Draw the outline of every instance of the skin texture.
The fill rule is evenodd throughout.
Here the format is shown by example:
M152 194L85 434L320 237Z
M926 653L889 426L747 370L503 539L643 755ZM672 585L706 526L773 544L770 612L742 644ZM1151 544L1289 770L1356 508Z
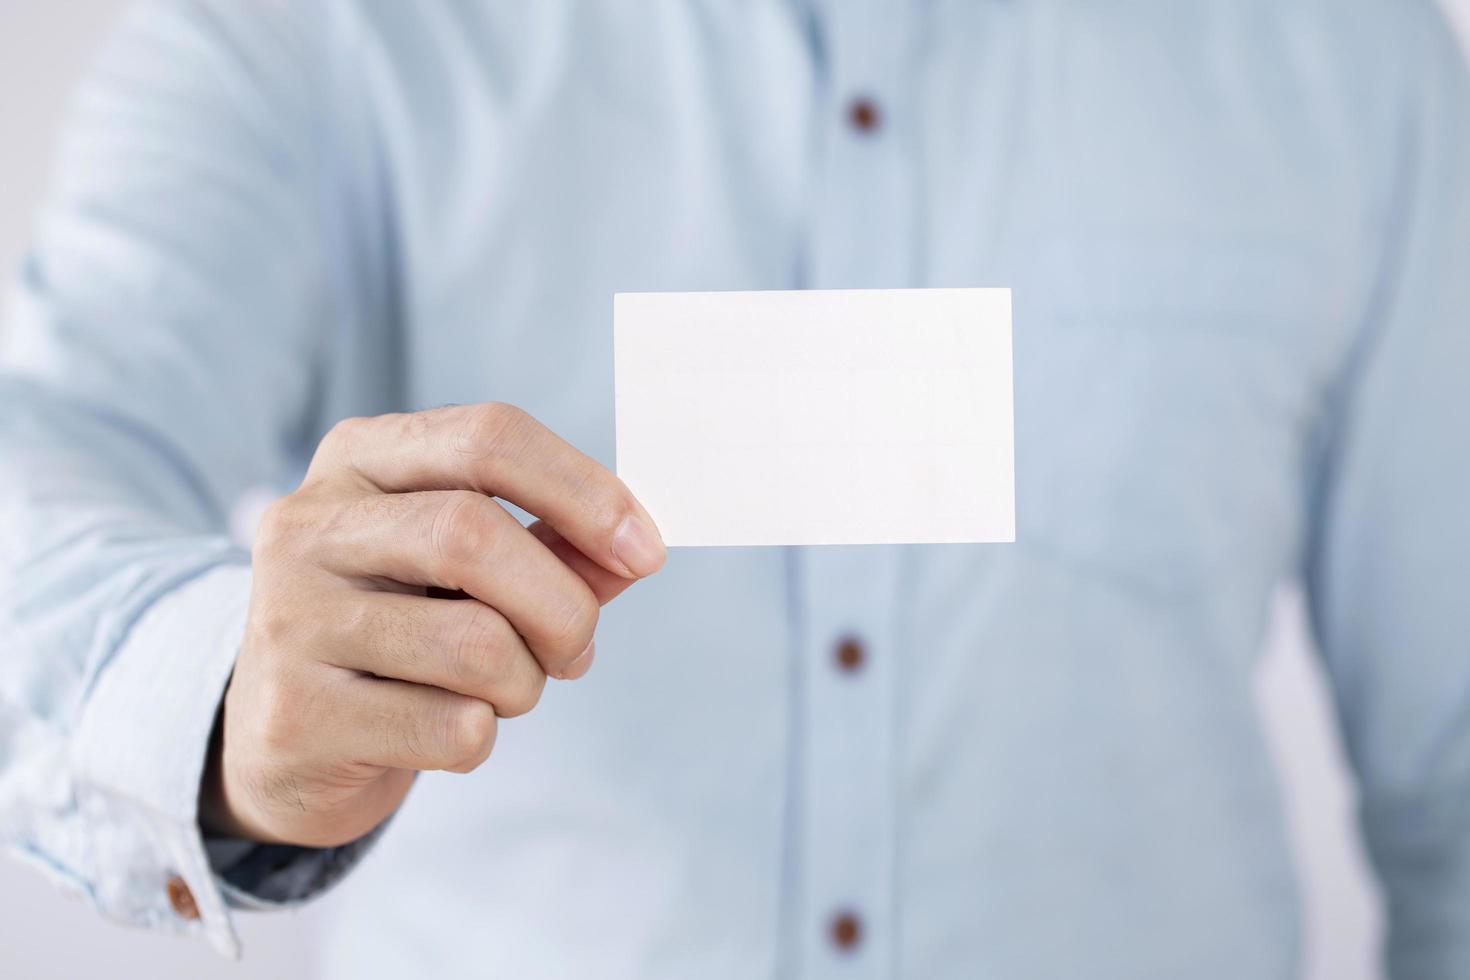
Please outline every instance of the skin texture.
M400 805L419 770L473 771L491 754L498 719L526 713L538 703L548 677L571 680L584 676L592 664L599 608L664 563L664 546L651 519L618 478L515 407L492 403L343 421L322 440L301 487L269 508L256 534L250 608L242 649L225 696L201 791L200 823L209 831L262 841L329 847L352 841L376 827ZM526 529L493 498L511 501L541 519Z

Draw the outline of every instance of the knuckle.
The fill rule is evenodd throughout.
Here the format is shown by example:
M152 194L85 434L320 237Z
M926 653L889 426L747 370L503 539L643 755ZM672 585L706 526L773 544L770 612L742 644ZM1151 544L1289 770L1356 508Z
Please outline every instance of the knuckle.
M436 754L433 750L438 748L437 743L427 738L425 734L431 734L431 728L422 718L414 717L390 726L385 725L381 732L385 755L391 757L400 754L415 768L427 768Z
M266 506L261 515L257 525L253 542L253 550L256 555L269 555L277 553L286 548L296 539L302 520L299 510L299 501L294 494L276 499Z
M385 420L402 418L401 414L374 417L364 416L347 417L336 422L321 439L308 470L308 480L319 476L326 472L356 469L364 448L373 439L384 439L386 430L380 427Z
M366 417L346 417L334 423L321 440L319 444L319 451L339 452L347 450L359 437L369 421Z
M301 580L291 580L264 587L258 585L248 616L245 633L246 645L274 670L289 669L294 664L318 659L345 635L344 622L349 623L356 618L349 603L345 607L333 593Z
M452 709L446 712L447 738L452 764L447 768L457 772L468 772L476 768L487 759L493 749L497 728L497 719L493 706L477 699L465 698L454 705Z
M299 749L305 732L303 722L303 699L299 685L292 683L281 670L268 670L255 680L256 694L253 699L254 728L260 747L268 757L290 757Z
M516 447L523 444L532 425L531 417L519 407L500 402L489 402L475 407L467 412L452 445L457 452L476 459L481 459L514 451Z
M493 666L505 644L507 627L499 617L487 609L472 610L457 623L450 647L449 673L453 681L472 690L481 690L496 680L496 672Z
M251 611L247 631L254 644L268 654L275 654L291 647L297 636L296 618L279 602L268 602Z
M499 506L474 491L451 491L435 512L429 526L429 546L431 553L445 566L452 568L483 558L490 549L497 528L487 508ZM458 587L458 583L445 582L444 584Z
M528 413L516 406L505 402L494 401L483 404L480 414L482 418L490 420L492 424L502 427L518 425L529 418Z
M493 704L496 714L505 718L513 718L526 714L536 707L544 691L547 678L543 671L537 669L526 671L526 677L506 684L497 691Z
M584 587L566 590L561 605L549 624L543 641L553 652L566 658L568 662L583 651L594 635L601 609L590 589Z
M502 617L490 610L484 609L469 615L460 625L452 646L450 674L457 689L491 703L499 717L515 717L531 711L539 701L545 682L545 674L531 664L527 669L517 669L517 662L523 655L518 637L513 639L513 629Z
M264 508L256 525L252 541L252 554L265 560L284 556L311 556L311 547L336 534L343 522L338 501L312 484L306 483L288 495L273 500Z

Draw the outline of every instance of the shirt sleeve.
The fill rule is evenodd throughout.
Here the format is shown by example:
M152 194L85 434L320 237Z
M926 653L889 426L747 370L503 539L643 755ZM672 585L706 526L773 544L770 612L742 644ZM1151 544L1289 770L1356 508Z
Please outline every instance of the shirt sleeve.
M1342 384L1331 426L1323 441L1306 579L1315 629L1341 715L1345 744L1360 783L1360 818L1366 844L1385 891L1389 932L1385 957L1394 980L1470 977L1470 99L1465 68L1448 30L1436 15L1417 16L1432 5L1406 4L1402 103L1391 142L1397 156L1381 272L1365 333Z
M249 556L230 539L227 512L242 491L278 480L300 450L311 417L325 296L311 40L304 4L168 0L134 8L77 95L35 245L16 272L0 371L0 838L109 915L134 924L206 935L224 952L237 950L225 903L264 905L304 897L338 877L355 849L322 852L258 848L211 863L196 822L200 775L215 715L240 642L250 585ZM168 882L177 876L187 884L200 914L197 920L174 911Z

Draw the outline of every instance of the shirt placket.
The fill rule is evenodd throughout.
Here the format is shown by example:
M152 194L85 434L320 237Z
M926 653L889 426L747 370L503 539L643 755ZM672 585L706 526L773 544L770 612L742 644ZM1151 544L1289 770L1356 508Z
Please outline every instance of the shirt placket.
M892 598L896 590L894 549L886 547L837 547L804 550L800 582L808 607L799 635L805 704L801 761L800 852L804 871L799 908L801 977L875 977L891 975L896 924L894 885L894 759Z
M798 629L802 697L799 799L797 827L800 860L798 974L804 977L875 977L891 975L896 961L895 828L894 609L899 549L887 547L826 547L799 550L793 563L803 612ZM815 288L898 287L914 285L917 254L914 118L910 112L914 5L898 0L844 0L814 5L824 69L812 187L806 285Z

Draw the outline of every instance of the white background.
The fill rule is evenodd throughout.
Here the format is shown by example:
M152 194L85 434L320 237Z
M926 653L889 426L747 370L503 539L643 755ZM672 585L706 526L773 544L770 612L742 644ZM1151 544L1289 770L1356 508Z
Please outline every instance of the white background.
M1339 743L1294 593L1284 591L1260 677L1260 703L1282 778L1304 897L1306 956L1304 975L1309 980L1373 980L1381 912L1353 829L1351 781L1343 769ZM333 909L330 897L300 913L237 916L247 954L240 964L222 960L201 943L148 934L104 923L80 901L61 895L29 869L0 858L0 978L146 977L162 980L211 976L284 980L313 976L313 931ZM72 83L125 2L115 0L0 0L0 268L11 270L30 232L30 223L43 192L52 146ZM1446 0L1462 26L1470 28L1470 0Z

